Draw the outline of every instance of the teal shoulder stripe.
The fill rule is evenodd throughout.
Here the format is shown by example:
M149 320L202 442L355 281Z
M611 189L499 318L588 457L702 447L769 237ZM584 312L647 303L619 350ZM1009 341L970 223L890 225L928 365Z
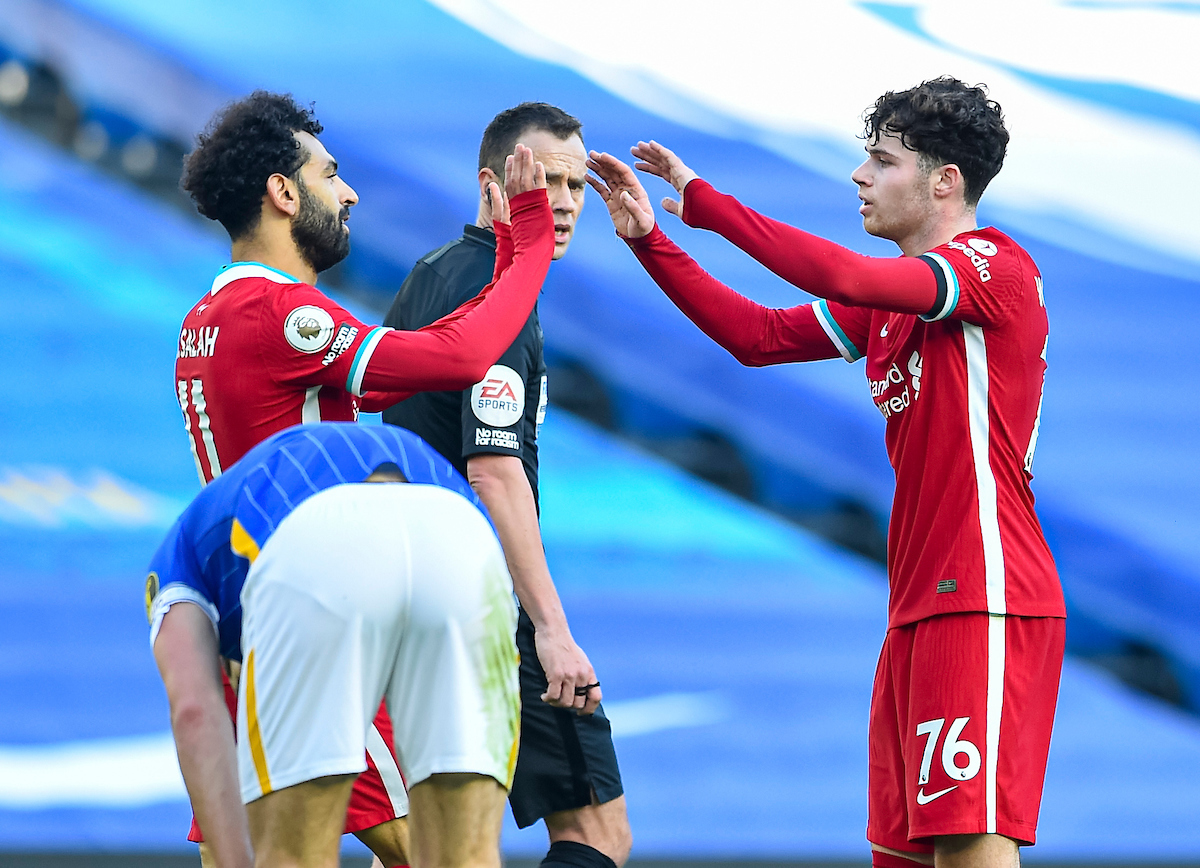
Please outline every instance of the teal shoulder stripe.
M956 310L960 297L960 287L958 278L954 269L946 258L934 252L928 252L922 257L934 263L941 271L945 279L946 287L946 298L942 309L932 316L920 315L920 319L930 323L942 320L948 317Z
M349 370L346 383L346 391L356 395L359 394L362 380L362 375L374 349L375 345L385 332L391 329L377 326L371 329L360 344Z
M849 362L857 361L863 355L848 337L833 316L825 299L818 299L814 304L814 309L823 328L837 346L841 355Z

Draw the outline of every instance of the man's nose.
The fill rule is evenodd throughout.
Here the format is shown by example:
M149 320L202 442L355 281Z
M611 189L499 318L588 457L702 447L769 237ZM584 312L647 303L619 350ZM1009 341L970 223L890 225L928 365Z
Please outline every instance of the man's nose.
M568 186L564 185L557 185L549 191L550 197L550 203L553 210L558 211L573 212L575 209L575 201Z

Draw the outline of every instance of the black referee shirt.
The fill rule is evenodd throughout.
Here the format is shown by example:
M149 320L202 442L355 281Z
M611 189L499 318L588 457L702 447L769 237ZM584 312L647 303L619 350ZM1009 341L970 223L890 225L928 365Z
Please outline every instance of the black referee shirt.
M545 413L547 399L543 336L536 306L517 337L479 384L460 392L424 392L383 411L383 421L415 431L466 476L466 458L484 453L520 456L536 502L538 498L537 432ZM419 259L401 287L382 324L398 329L415 330L433 323L479 293L491 281L495 263L495 236L492 231L467 224L461 237Z

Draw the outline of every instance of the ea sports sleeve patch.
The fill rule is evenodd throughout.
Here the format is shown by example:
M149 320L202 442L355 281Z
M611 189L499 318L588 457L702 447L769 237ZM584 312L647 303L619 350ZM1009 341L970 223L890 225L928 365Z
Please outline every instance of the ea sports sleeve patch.
M483 380L475 384L470 391L469 406L475 421L474 430L474 445L478 447L497 447L519 451L522 445L519 426L525 413L526 385L520 374L512 368L505 365L495 364L489 369Z

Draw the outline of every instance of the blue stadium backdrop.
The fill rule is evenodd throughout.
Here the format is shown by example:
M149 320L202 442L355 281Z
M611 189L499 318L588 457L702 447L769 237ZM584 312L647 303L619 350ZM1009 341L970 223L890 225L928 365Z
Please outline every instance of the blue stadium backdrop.
M257 1L21 0L0 6L0 99L13 64L53 64L91 126L118 143L146 136L187 142L221 103L261 85L314 101L344 175L360 192L347 276L354 286L396 287L412 261L474 218L477 137L495 111L525 99L551 100L583 119L588 146L620 154L641 137L671 145L704 176L762 210L872 254L893 252L861 232L849 173L858 162L860 113L879 93L944 73L987 83L1006 109L1014 136L1009 163L985 199L982 215L1032 251L1044 274L1052 337L1035 490L1069 596L1071 649L1083 657L1145 647L1164 659L1185 709L1133 692L1077 655L1067 661L1045 792L1040 858L1200 859L1200 480L1195 323L1200 322L1200 174L1200 81L1186 60L1200 39L1200 6L1190 3L1049 2L1012 15L1002 3L779 2L579 4L482 0ZM188 812L141 611L142 571L159 535L198 488L170 377L177 323L229 254L222 234L7 120L0 120L0 305L10 338L0 386L0 849L183 849ZM865 854L865 724L871 677L884 623L886 588L881 570L553 408L544 429L544 527L548 553L576 632L605 682L640 857L855 858ZM741 449L764 504L804 512L850 498L883 520L891 494L879 420L857 369L838 363L747 371L708 343L662 297L617 240L593 197L568 257L553 267L541 307L550 353L589 366L615 397L622 427L646 436L715 430ZM676 226L671 233L721 277L767 304L796 304L805 298L715 239ZM511 855L538 855L544 834L506 827L505 848ZM369 318L386 300L357 294L346 302Z

